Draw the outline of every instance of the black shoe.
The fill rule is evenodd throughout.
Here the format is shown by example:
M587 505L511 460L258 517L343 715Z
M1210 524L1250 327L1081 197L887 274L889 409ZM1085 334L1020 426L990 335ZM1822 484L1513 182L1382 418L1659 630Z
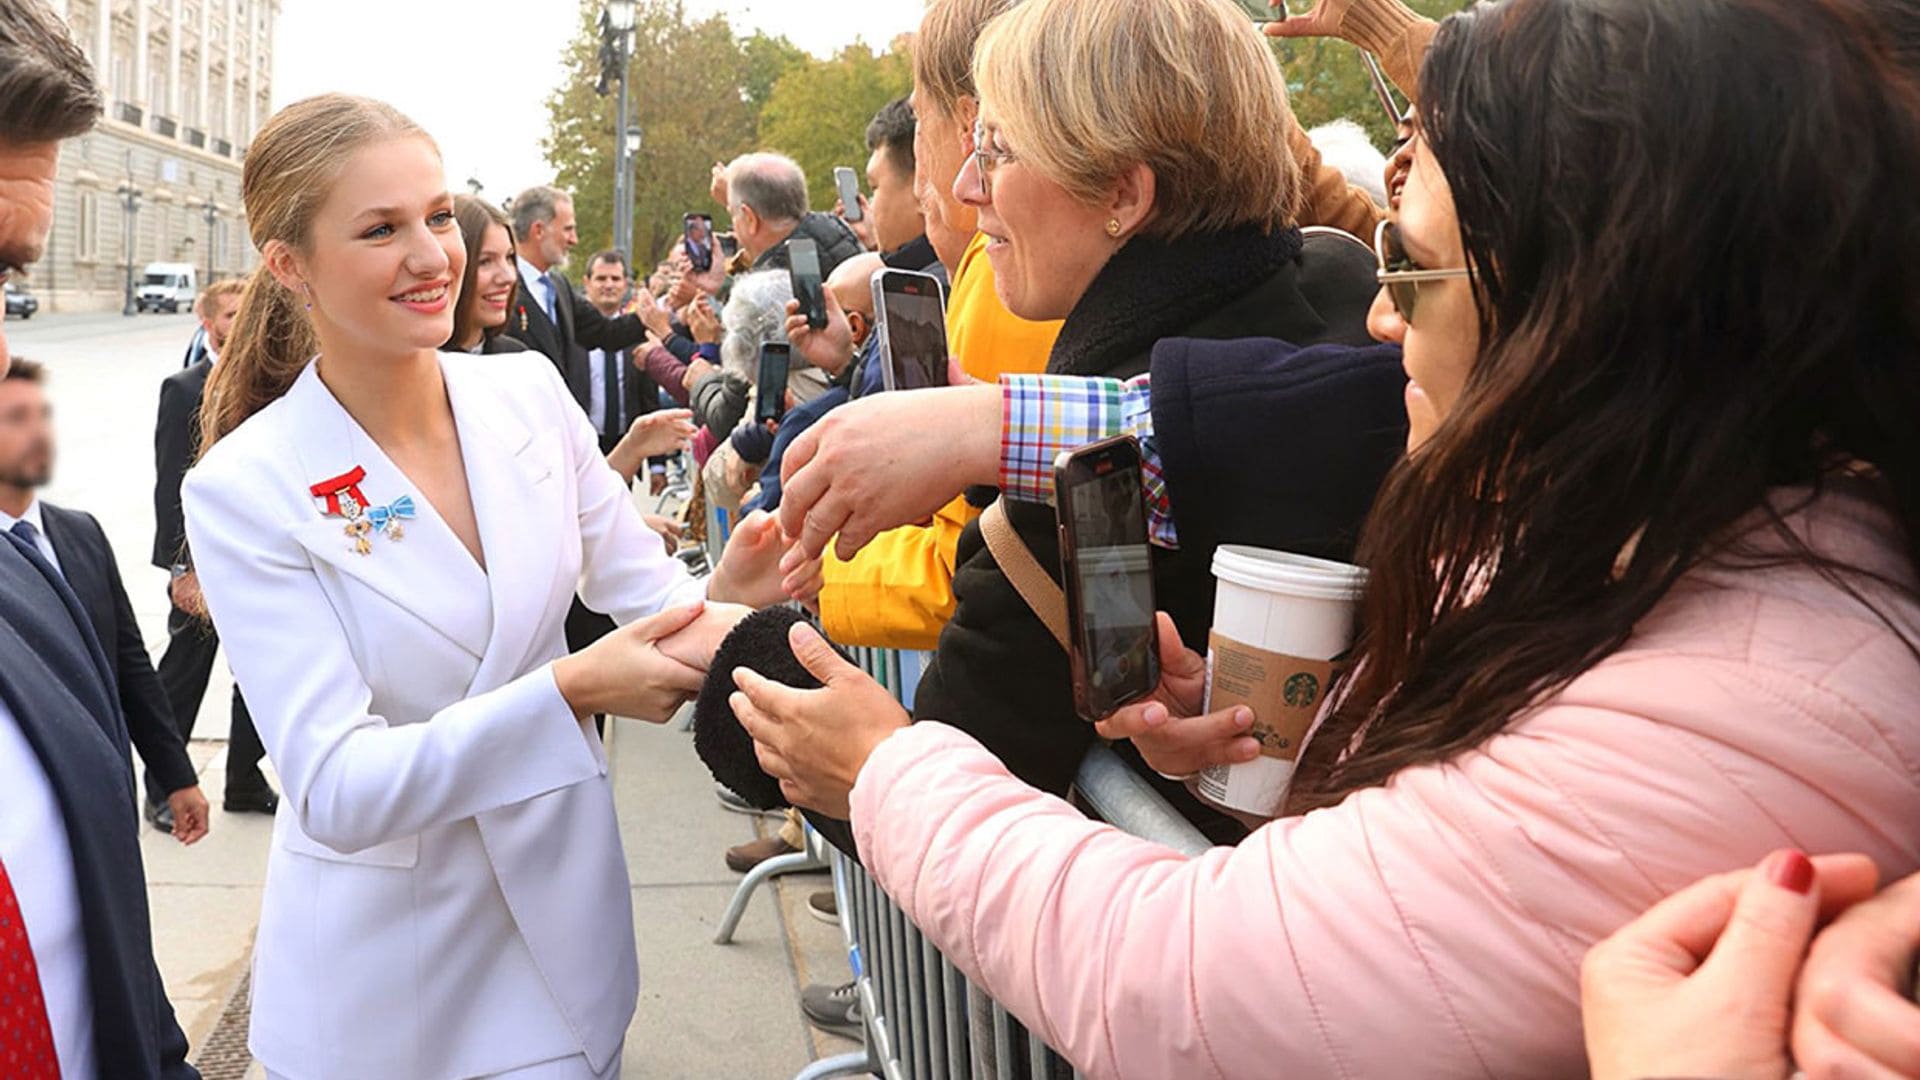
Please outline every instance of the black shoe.
M176 823L171 807L166 803L157 803L147 802L144 809L146 820L157 830L170 835L175 831Z
M277 794L270 789L261 792L236 795L230 793L224 798L223 809L229 813L256 813L270 816L276 813L279 800Z
M856 983L849 982L841 985L813 984L802 989L801 1002L803 1013L811 1024L826 1031L853 1039L863 1039L864 1031Z

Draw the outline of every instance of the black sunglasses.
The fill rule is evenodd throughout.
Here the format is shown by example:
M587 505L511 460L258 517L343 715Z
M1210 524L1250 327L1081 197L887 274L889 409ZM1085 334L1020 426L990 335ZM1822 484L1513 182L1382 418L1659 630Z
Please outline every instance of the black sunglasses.
M1467 268L1435 269L1421 269L1406 252L1395 224L1389 220L1382 220L1375 229L1374 248L1379 267L1375 278L1385 288L1396 311L1405 323L1413 325L1420 286L1425 283L1458 278L1471 278L1471 271Z

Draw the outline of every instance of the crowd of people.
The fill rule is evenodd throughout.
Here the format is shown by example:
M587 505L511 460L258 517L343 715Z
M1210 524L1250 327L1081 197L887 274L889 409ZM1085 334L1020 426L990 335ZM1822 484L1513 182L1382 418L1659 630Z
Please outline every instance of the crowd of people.
M1325 0L1265 24L1266 36L1340 38L1368 52L1411 103L1388 155L1350 123L1303 131L1259 24L1229 0L931 0L912 43L913 93L873 116L859 205L814 210L802 168L770 149L714 165L710 205L650 270L610 248L565 274L580 239L569 193L536 186L501 207L449 191L433 137L389 104L331 94L288 105L252 141L242 189L260 269L200 297L201 335L160 393L154 563L171 571L168 649L155 669L96 520L37 500L55 459L41 366L0 354L0 993L0 1072L31 1077L193 1077L153 962L134 811L190 844L210 813L183 749L219 647L236 676L226 809L275 815L252 981L251 1050L274 1077L614 1077L639 988L625 855L599 725L721 700L751 759L712 762L725 806L784 817L779 833L724 853L736 871L800 848L804 825L855 858L973 983L1088 1076L1920 1076L1920 431L1920 184L1920 3L1895 0L1497 0L1430 23L1395 0ZM1355 643L1270 817L1203 797L1200 774L1262 755L1246 705L1208 710L1217 552L1235 544L1367 567ZM1155 601L1159 685L1094 724L1077 715L1070 650L1035 593L1063 580L1055 457L1118 435L1137 441ZM53 15L34 0L0 9L0 265L26 267L44 245L57 147L99 116L94 76ZM1191 859L1091 819L1073 802L1076 765L1102 739L1216 846ZM891 392L875 280L891 269L930 274L943 288L949 385ZM834 646L930 651L909 711ZM804 991L810 1021L856 1035L864 1021L851 983ZM711 568L695 552L707 506L741 515ZM761 397L769 345L789 350L784 383ZM795 260L819 265L816 313Z

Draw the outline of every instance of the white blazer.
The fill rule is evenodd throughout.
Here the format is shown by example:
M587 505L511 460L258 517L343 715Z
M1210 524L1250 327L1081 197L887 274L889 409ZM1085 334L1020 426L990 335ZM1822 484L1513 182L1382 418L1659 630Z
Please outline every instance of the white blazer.
M643 523L625 487L598 452L596 434L545 356L529 353L497 356L440 355L487 564L484 573L445 523L334 398L311 363L288 392L217 443L184 482L185 524L201 585L234 673L286 791L275 825L255 954L250 1049L273 1072L291 1077L420 1080L479 1076L580 1054L598 1071L616 1056L636 1003L638 982L629 884L602 747L591 723L579 723L558 692L549 665L566 652L563 623L575 592L622 624L702 595L703 589ZM362 494L377 505L411 494L416 513L398 542L376 533L363 556L309 487L363 466Z

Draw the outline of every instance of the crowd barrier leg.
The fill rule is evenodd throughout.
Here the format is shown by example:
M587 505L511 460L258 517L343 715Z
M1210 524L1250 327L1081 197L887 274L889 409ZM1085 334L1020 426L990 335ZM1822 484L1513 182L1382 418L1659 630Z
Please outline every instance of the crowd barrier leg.
M762 884L781 874L825 868L825 863L808 850L767 859L750 870L732 895L713 940L715 944L729 944L753 894Z

